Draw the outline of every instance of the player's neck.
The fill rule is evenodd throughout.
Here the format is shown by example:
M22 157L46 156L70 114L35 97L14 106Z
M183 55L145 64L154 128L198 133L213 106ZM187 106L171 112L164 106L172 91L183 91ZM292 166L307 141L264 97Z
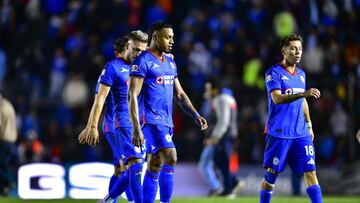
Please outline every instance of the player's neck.
M293 73L295 71L296 65L297 64L290 64L285 60L284 59L281 63L281 64L288 72Z
M116 56L116 57L122 60L128 64L132 63L131 62L130 59L131 58L126 55L127 54L122 53L117 55Z
M158 49L157 49L155 44L150 44L149 49L148 47L148 51L149 51L155 55L156 56L160 58L162 58L163 52Z

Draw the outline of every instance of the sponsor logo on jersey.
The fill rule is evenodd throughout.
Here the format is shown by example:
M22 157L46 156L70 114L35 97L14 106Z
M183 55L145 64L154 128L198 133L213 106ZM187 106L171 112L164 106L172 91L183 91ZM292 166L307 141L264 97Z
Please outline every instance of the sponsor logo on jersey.
M172 85L174 81L174 76L172 75L165 75L163 76L157 76L156 79L156 84L159 84Z
M297 93L301 93L305 92L305 89L303 88L286 88L284 92L286 95L297 94Z
M156 80L156 84L164 84L164 76L157 76Z

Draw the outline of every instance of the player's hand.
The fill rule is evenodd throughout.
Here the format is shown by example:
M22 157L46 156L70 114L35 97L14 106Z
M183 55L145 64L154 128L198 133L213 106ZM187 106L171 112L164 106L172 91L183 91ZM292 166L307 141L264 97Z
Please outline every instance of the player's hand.
M198 125L202 131L207 129L208 127L208 125L206 119L200 116L198 116L195 118L195 122L197 126Z
M81 144L85 144L89 133L89 128L87 127L79 134L78 138L78 142Z
M140 147L144 144L144 137L142 132L141 129L134 128L132 134L132 142L135 146Z
M89 135L88 135L87 139L86 143L87 142L89 146L93 147L97 146L96 145L99 141L99 133L97 128L95 127L89 127Z
M310 135L312 139L313 142L314 139L314 133L312 128L308 128Z
M308 89L305 93L305 96L306 98L313 97L316 99L320 98L321 94L321 93L318 89L314 88L312 88Z
M360 142L360 129L359 129L356 135L356 137L359 144Z

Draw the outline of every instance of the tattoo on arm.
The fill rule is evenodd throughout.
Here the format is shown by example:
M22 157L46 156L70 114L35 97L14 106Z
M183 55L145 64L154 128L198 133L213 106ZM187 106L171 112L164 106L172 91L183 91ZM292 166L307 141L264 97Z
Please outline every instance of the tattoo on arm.
M184 112L191 116L193 116L196 111L187 95L184 93L182 93L178 95L177 94L176 99L178 104Z

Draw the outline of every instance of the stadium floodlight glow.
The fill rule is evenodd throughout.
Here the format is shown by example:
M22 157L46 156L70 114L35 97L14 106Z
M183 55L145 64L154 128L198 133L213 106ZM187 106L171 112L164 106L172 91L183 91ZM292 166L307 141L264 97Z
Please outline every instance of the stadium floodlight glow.
M64 198L66 193L65 188L65 179L64 181L65 170L63 166L55 164L39 163L34 163L21 166L18 171L18 194L20 198L27 199L59 199Z
M113 166L109 164L103 163L98 163L85 163L73 165L69 170L69 182L71 187L69 191L69 197L76 199L100 199L104 197L108 192L108 186L110 177L113 173Z

